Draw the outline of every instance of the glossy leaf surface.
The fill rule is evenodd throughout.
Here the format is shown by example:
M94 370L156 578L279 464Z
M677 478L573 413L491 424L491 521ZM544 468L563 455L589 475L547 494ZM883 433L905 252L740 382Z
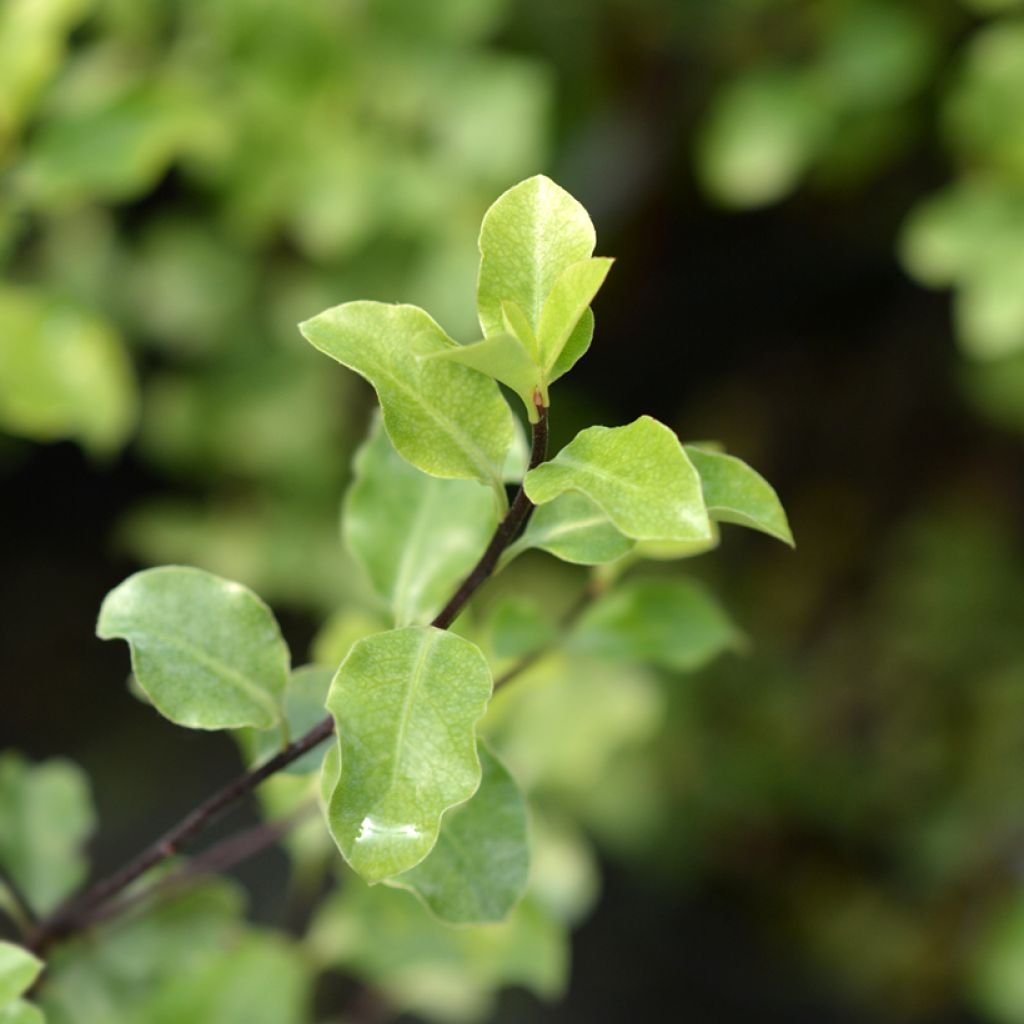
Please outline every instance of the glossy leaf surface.
M363 302L354 302L331 308L299 326L303 335L317 348L367 379L375 388L382 408L385 427L397 451L412 464L432 476L479 480L490 486L500 486L503 462L514 437L511 412L494 383L476 371L445 359L418 358L452 350L457 346L424 311L413 306Z
M620 558L634 548L634 542L618 530L598 504L579 491L567 491L551 501L536 508L523 534L506 552L506 561L523 551L532 548L543 550L567 562L585 565L603 564Z
M503 332L506 328L501 303L512 301L519 306L535 335L539 333L544 304L560 275L571 265L591 256L597 239L588 214L581 204L547 177L538 175L516 185L498 198L485 215L480 236L481 261L478 288L478 311L484 336Z
M514 779L496 757L481 743L478 748L482 772L479 790L466 802L445 814L436 845L425 860L409 871L390 879L389 883L415 892L438 918L449 924L484 924L504 920L526 890L530 862L525 801Z
M0 941L0 1009L13 1002L30 987L44 966L40 960L21 947L4 941Z
M55 759L32 765L13 752L0 755L0 861L25 895L33 910L41 914L49 913L84 880L89 867L80 849L95 827L95 818L87 778L73 762Z
M718 603L695 581L684 579L646 579L628 583L610 592L585 612L570 641L571 649L595 656L621 658L652 663L677 671L692 671L704 665L723 652L740 646L743 638Z
M385 600L398 626L428 622L443 606L459 582L470 571L486 547L497 521L492 493L473 481L440 479L421 472L397 455L379 421L355 459L355 479L345 499L342 529L349 548L366 571L376 592Z
M214 729L245 727L268 728L281 719L280 705L287 685L289 654L271 610L247 587L193 568L171 566L147 570L132 575L107 595L101 607L96 633L103 639L122 638L130 644L134 676L159 712L177 724L191 728Z
M617 428L593 427L581 431L554 459L530 471L525 478L526 494L540 506L567 492L580 491L597 504L621 533L638 540L701 540L710 536L711 530L698 475L672 430L646 415L629 425Z
M341 754L341 777L327 805L328 826L345 859L367 882L376 882L405 871L419 863L435 845L444 811L468 799L478 788L481 773L474 731L489 698L492 684L489 668L480 650L462 637L430 627L410 627L372 636L356 643L335 677L326 706L335 719Z
M793 538L784 509L775 491L763 477L741 460L733 456L687 444L685 450L700 475L702 488L708 513L713 520L741 525L767 534L792 546Z

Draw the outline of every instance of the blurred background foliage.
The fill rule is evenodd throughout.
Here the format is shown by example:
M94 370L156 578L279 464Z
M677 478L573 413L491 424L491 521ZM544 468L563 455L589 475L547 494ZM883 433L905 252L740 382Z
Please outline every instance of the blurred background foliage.
M0 9L0 461L3 495L4 712L0 739L40 758L65 752L89 768L102 821L95 857L110 864L231 771L235 756L209 737L180 737L124 696L121 658L89 637L101 594L135 565L183 561L244 581L285 612L292 647L328 664L381 622L337 535L338 504L370 407L367 390L305 345L293 324L329 305L362 297L422 304L460 341L474 341L475 229L490 200L521 177L545 170L587 204L616 267L597 305L597 340L553 411L558 443L592 420L614 424L651 411L691 438L718 437L778 485L800 545L795 555L729 529L721 552L691 564L746 633L746 644L701 669L550 659L496 700L488 731L535 804L539 852L528 903L502 937L439 939L403 894L343 886L312 921L307 961L258 930L234 947L222 976L248 978L252 962L289 981L282 1021L309 989L308 960L369 979L397 1005L447 1020L486 1015L492 991L513 983L557 996L568 956L553 920L577 928L569 996L552 1010L507 994L492 1019L613 1020L665 1005L696 1020L1024 1021L1024 809L1024 526L1024 5L1016 0L455 0L7 0ZM156 922L132 924L100 965L70 967L49 1001L56 1021L64 999L110 1022L109 992L153 994L152 1020L171 1020L199 996L174 981L237 926L242 897L228 881L164 916L200 935L147 959ZM581 585L572 570L537 558L514 565L469 626L503 665ZM243 871L259 921L280 919L283 866ZM316 886L317 840L299 831L290 847L298 880ZM26 762L0 764L0 790L23 791ZM74 789L58 762L32 784ZM277 780L265 800L287 808L292 780ZM82 866L64 856L60 876L76 880Z

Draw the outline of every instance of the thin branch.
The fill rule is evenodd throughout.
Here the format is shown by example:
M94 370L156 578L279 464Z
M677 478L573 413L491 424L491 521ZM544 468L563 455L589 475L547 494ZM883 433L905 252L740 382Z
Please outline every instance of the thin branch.
M299 739L289 745L262 765L241 775L206 800L119 870L70 900L41 922L30 937L30 949L41 952L55 940L88 925L92 919L92 912L127 887L145 872L178 852L187 842L250 792L261 782L327 739L333 731L333 719L328 717Z
M24 930L28 930L35 926L37 918L24 892L7 869L0 864L0 888L6 889L10 898L10 909L15 916L17 924Z
M476 565L431 624L438 628L447 630L475 592L492 574L503 551L517 536L525 524L534 506L527 496L524 487L520 486L506 515L497 528L487 548ZM533 429L533 441L529 470L534 468L546 459L548 435L547 410L535 397L539 418Z
M90 916L90 925L121 915L142 904L178 893L201 879L223 872L262 852L276 843L295 827L317 810L316 803L311 801L290 814L270 822L264 822L231 835L213 845L144 889L106 903L96 909Z
M89 926L103 907L143 874L180 850L182 846L266 779L327 739L334 731L333 718L328 717L261 766L243 774L206 800L119 870L69 900L36 926L30 937L29 948L40 953L57 940ZM446 629L455 619L478 588L493 573L501 553L523 527L534 508L521 485L506 515L498 526L485 552L433 623L437 628ZM535 399L539 419L533 426L533 441L529 469L538 466L546 458L548 435L547 409L537 395Z
M494 680L494 691L504 686L525 672L544 657L551 653L557 648L568 632L588 606L603 592L603 588L592 580L563 614L558 623L558 633L552 641L525 655Z

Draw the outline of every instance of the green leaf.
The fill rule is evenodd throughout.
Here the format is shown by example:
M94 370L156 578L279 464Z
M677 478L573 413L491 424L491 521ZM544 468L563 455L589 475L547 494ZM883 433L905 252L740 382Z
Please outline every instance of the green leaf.
M506 595L499 602L492 613L489 624L491 648L497 658L520 658L549 645L557 638L558 630L550 615L536 603L518 595Z
M133 371L121 341L111 325L101 318L36 291L13 286L0 286L0 429L43 442L67 438L80 442L87 450L101 454L116 450L125 440L135 424L137 399Z
M75 764L58 758L31 765L12 750L0 755L0 861L23 892L35 913L48 914L86 878L88 865L80 849L96 825L87 778Z
M521 306L513 300L504 300L501 304L502 317L505 331L517 337L530 357L533 365L540 366L539 345L535 332Z
M206 969L243 936L244 892L237 883L220 877L148 908L144 914L122 916L54 949L45 984L38 994L50 1024L150 1024L147 1010L165 982L176 977L188 977Z
M299 948L281 935L265 931L255 931L247 934L230 948L212 957L197 971L169 976L146 1005L145 1024L179 1024L184 1021L207 1022L212 1024L306 1024L311 1018L312 977L309 965Z
M389 626L378 617L369 615L358 609L350 607L343 607L329 617L312 640L310 650L315 663L323 665L337 666L346 656L356 641L370 635L386 630Z
M444 605L459 582L468 574L487 546L497 522L491 493L472 481L439 479L422 473L397 455L379 421L355 458L355 479L344 501L343 532L349 548L366 571L376 592L385 600L398 626L429 622Z
M512 414L494 383L472 369L444 360L418 358L458 347L424 311L413 306L356 301L332 308L299 326L304 336L317 348L365 378L375 387L382 408L385 427L399 455L423 471L437 477L480 480L504 496L501 475L505 456L513 440Z
M5 1007L16 999L31 986L43 968L43 963L37 958L22 947L0 940L0 1008Z
M45 1024L45 1018L42 1011L36 1006L21 999L17 999L0 1009L0 1024Z
M538 414L533 396L536 390L543 394L541 372L518 337L510 333L499 333L472 344L446 350L428 358L444 359L469 367L507 386L517 394L523 402L531 422L536 422Z
M591 256L596 242L594 228L586 211L581 204L547 177L538 174L516 185L497 199L483 218L479 243L481 258L477 297L480 322L485 337L507 330L501 304L510 301L518 304L535 335L539 335L543 306L557 280L567 267Z
M589 258L570 265L559 275L543 305L538 332L539 357L546 377L554 370L570 338L604 281L614 260L608 258Z
M733 456L688 444L684 449L700 475L705 503L710 516L714 521L738 524L767 534L793 547L794 542L785 512L774 489L762 476L741 460Z
M530 863L525 802L513 777L481 742L478 746L482 775L479 790L466 802L445 814L437 843L426 859L409 871L388 880L388 884L413 891L439 919L449 924L485 924L504 920L525 892Z
M325 702L335 671L333 667L308 665L292 671L288 679L283 702L283 712L287 730L278 725L266 730L244 729L237 732L236 736L250 766L261 764L277 753L289 742L301 737L325 718ZM280 770L286 774L303 775L319 770L325 749L322 744Z
M216 729L244 727L268 728L281 720L281 702L287 685L289 654L272 611L248 588L197 569L171 566L145 570L128 578L106 596L100 611L96 634L102 639L120 638L129 642L133 670L138 682L159 712L175 723L189 728Z
M652 663L676 671L694 671L722 653L742 646L742 636L721 607L697 582L685 579L648 579L628 583L610 592L584 613L569 642L571 650L603 658L620 658Z
M371 887L351 885L333 894L320 906L311 929L309 946L319 963L339 967L365 978L393 1007L448 1024L485 1020L494 997L504 985L520 985L551 1000L562 993L567 979L568 943L565 926L529 895L502 924L451 928L432 917L412 895L386 886Z
M584 312L563 348L561 353L547 376L547 384L553 383L570 370L589 348L594 332L594 313L588 308Z
M600 506L580 491L568 491L553 500L535 509L523 534L505 553L504 560L509 561L523 551L531 548L543 550L567 562L585 565L602 564L616 560L629 552L634 546L634 541L622 534L611 522Z
M356 643L339 669L328 696L327 708L335 718L343 771L328 803L328 826L344 858L367 881L373 883L405 871L420 862L435 845L444 811L468 799L477 789L481 774L474 731L490 695L492 683L486 660L475 645L459 636L430 627L410 627L372 636Z
M535 504L542 505L569 491L580 491L601 507L618 531L637 540L702 540L711 536L711 528L701 491L700 478L674 434L668 427L645 415L627 426L615 428L595 426L582 431L552 460L530 471L525 478L526 493Z

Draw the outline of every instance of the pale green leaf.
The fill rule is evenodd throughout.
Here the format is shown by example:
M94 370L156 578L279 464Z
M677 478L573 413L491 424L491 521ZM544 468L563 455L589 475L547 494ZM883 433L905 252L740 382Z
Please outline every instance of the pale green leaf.
M36 1006L21 999L17 999L0 1009L0 1024L45 1024L45 1018L41 1010Z
M712 518L711 523L711 533L708 538L697 541L670 542L662 541L642 541L637 543L633 550L635 555L639 558L658 561L671 560L676 560L693 557L714 549L720 544L720 532L717 524Z
M551 616L537 604L524 597L511 594L502 598L494 609L489 622L490 641L491 649L497 658L520 658L552 643L557 636L558 630Z
M598 504L579 491L568 491L551 501L535 509L522 536L507 549L505 557L509 561L524 550L533 548L543 550L567 562L586 565L602 564L616 560L629 552L634 546L634 542L617 530Z
M75 439L91 452L106 453L120 447L135 424L137 399L133 371L121 341L111 325L99 317L36 291L14 286L0 286L0 429L40 441Z
M651 663L677 671L694 671L726 651L742 646L743 638L721 607L699 583L686 579L645 579L627 583L611 591L585 612L569 641L569 649L603 658L622 658Z
M473 481L439 479L421 472L397 455L379 421L355 458L355 479L347 494L343 511L343 533L350 550L366 571L376 592L385 600L397 625L421 624L432 620L483 553L497 524L492 494Z
M84 880L89 867L80 849L95 827L95 817L87 777L75 764L58 758L31 765L12 750L0 755L0 861L25 895L33 910L40 914L49 913Z
M595 323L593 312L588 308L584 312L563 348L561 353L547 376L548 385L553 383L570 370L589 348L593 337Z
M528 320L521 306L513 300L504 300L501 304L502 317L505 331L517 337L535 364L539 365L539 344L533 327Z
M481 742L478 747L482 773L479 789L467 802L449 811L444 817L437 843L426 859L409 871L388 880L388 884L414 891L439 919L449 924L482 924L503 921L522 897L527 885L530 861L525 801L514 780L497 758Z
M318 962L351 971L368 980L396 1008L447 1024L485 1020L495 995L505 985L520 985L550 1000L561 994L567 981L568 941L565 927L530 895L520 902L504 923L453 928L438 921L410 894L385 886L350 885L330 896L319 908L311 928L309 944Z
M497 199L483 218L479 243L481 258L477 297L480 322L485 336L505 331L502 302L516 302L535 334L539 333L544 303L562 272L571 265L591 256L596 242L594 228L584 207L568 193L545 176L539 175L517 184Z
M539 813L534 809L531 814L531 866L530 887L531 895L542 903L560 920L570 925L580 922L596 903L600 887L600 873L595 854L582 832L568 819Z
M426 473L443 478L478 479L504 495L501 478L504 459L513 439L512 414L494 382L470 368L444 360L417 358L452 349L457 346L425 312L413 306L353 301L328 310L300 325L301 332L314 346L367 379L375 388L382 408L385 427L399 455Z
M541 372L516 334L498 333L474 343L441 352L427 358L447 360L469 367L507 386L517 394L523 402L531 421L537 421L537 412L533 396L536 391L541 391Z
M733 456L688 444L684 449L700 475L705 502L709 515L713 520L741 525L767 534L793 547L794 542L785 512L773 488L763 477L741 460Z
M288 679L283 702L283 711L286 730L279 725L266 730L240 729L236 735L250 767L261 764L276 754L289 742L299 738L326 717L325 701L335 670L332 666L307 665L293 670ZM286 774L303 775L318 770L326 749L322 744L280 770Z
M530 471L524 480L527 494L535 504L542 505L569 491L581 491L601 507L618 531L637 540L691 541L709 538L712 531L702 496L699 476L672 430L645 415L627 426L615 428L595 426L582 431L552 460Z
M603 283L614 261L609 258L589 258L570 265L559 275L543 305L538 332L538 343L540 360L548 380L569 340L587 309Z
M461 637L430 627L410 627L372 636L356 643L339 669L326 703L336 722L342 760L341 779L328 801L328 826L344 858L367 882L376 882L413 867L428 854L436 842L443 812L471 797L481 780L474 730L490 696L492 681L486 661L477 647Z
M174 723L191 728L218 729L243 727L268 728L279 722L289 669L289 654L272 611L251 591L242 585L193 568L170 566L146 570L132 575L107 595L100 610L96 633L103 639L122 638L130 644L133 674L158 711Z
M15 1000L30 987L44 966L41 961L22 947L0 940L0 1007L4 1007Z

